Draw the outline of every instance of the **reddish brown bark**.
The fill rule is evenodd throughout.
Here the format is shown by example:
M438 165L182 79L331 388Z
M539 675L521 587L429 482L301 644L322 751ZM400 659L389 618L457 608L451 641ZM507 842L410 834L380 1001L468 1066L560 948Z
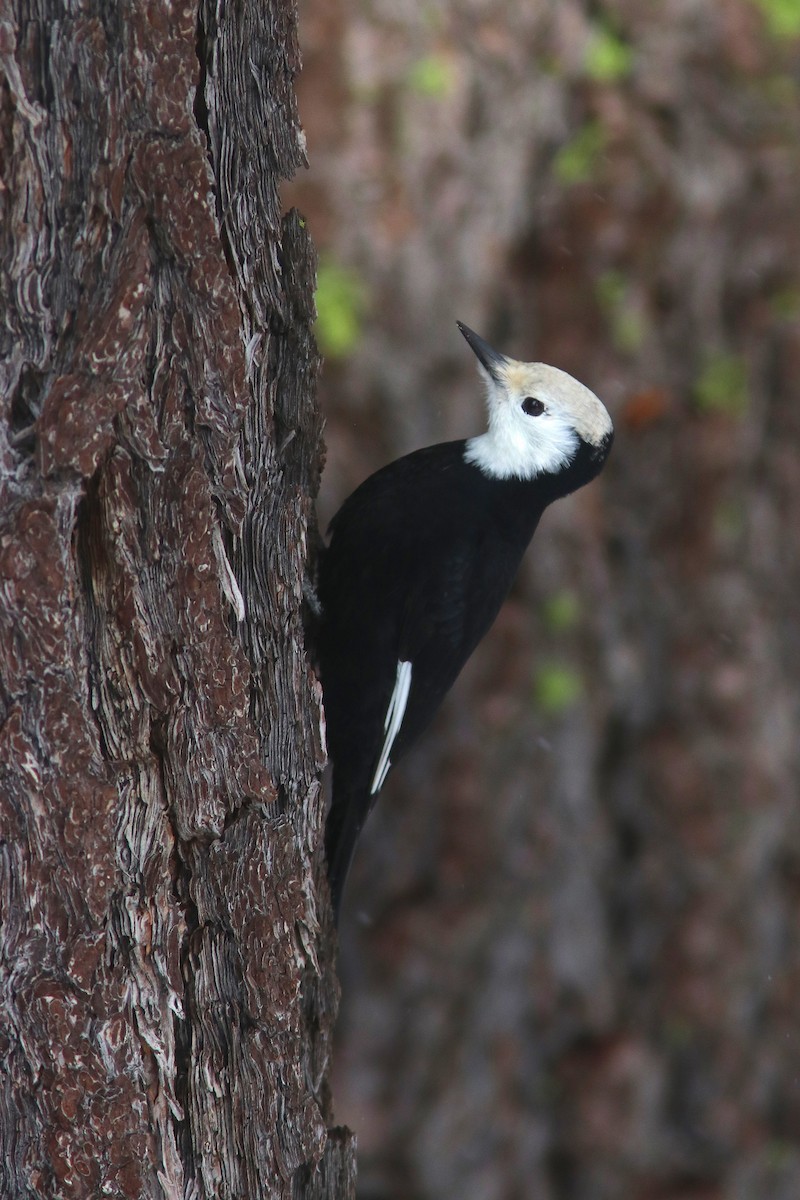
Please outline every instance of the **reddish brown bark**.
M54 3L32 15L22 3L0 23L4 69L0 108L3 347L0 428L0 862L2 866L0 1193L16 1197L349 1196L354 1158L346 1132L331 1130L326 1078L336 995L325 894L320 892L320 692L306 660L301 612L308 529L321 458L312 322L313 253L297 215L282 217L277 188L303 158L292 88L298 66L294 6L276 1L224 7L150 3L65 12Z

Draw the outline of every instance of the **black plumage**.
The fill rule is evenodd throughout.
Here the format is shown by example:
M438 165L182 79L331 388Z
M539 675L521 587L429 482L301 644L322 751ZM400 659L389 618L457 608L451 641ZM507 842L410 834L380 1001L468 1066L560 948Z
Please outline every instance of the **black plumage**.
M388 769L427 726L476 645L491 626L513 582L521 560L546 506L590 481L600 471L612 440L610 430L596 445L579 438L568 466L528 478L497 478L466 459L468 442L454 441L416 451L375 472L348 498L330 525L330 545L321 558L318 588L322 614L318 638L318 657L324 697L329 755L333 764L332 801L326 829L326 851L333 904L337 914L354 847ZM387 711L408 690L398 732L386 750ZM397 664L411 664L401 687ZM379 759L384 765L375 786Z

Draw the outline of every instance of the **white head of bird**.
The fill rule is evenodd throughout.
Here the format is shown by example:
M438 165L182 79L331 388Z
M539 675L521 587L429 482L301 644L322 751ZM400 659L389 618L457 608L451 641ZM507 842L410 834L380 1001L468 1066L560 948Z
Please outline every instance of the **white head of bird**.
M570 463L582 442L599 447L612 431L611 419L603 404L592 391L564 371L546 364L520 362L499 353L469 328L458 321L458 327L477 357L487 388L488 431L467 441L465 457L487 476L500 479L515 478L529 480L543 474L556 474Z

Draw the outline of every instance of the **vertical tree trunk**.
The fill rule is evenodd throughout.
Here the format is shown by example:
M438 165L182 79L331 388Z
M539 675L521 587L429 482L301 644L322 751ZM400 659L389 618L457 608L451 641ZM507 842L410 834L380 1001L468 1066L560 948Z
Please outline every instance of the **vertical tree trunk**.
M319 691L305 659L301 610L308 526L321 458L320 423L312 393L317 363L311 335L313 254L300 219L280 214L278 186L304 159L292 88L298 64L294 6L277 1L201 6L153 3L17 6L0 18L4 79L0 100L2 342L0 445L0 877L2 881L0 1194L15 1197L339 1197L352 1195L353 1153L347 1132L331 1130L326 1071L337 997L326 899L319 900L322 748Z

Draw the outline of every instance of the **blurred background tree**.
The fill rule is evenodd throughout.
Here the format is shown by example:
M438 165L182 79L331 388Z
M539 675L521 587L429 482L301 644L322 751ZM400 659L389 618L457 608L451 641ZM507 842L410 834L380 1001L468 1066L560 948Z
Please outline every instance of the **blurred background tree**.
M606 400L619 431L612 461L599 482L548 512L509 604L456 687L434 731L389 782L359 850L341 930L342 1011L334 1093L338 1115L359 1132L360 1196L377 1200L668 1200L795 1200L800 1193L800 829L798 806L800 415L800 3L796 0L611 0L415 2L303 0L300 27L306 61L299 92L312 169L285 194L304 211L321 254L318 336L327 358L321 395L329 448L320 523L371 469L420 445L480 431L484 412L473 360L454 326L459 317L513 356L548 361L573 373Z

